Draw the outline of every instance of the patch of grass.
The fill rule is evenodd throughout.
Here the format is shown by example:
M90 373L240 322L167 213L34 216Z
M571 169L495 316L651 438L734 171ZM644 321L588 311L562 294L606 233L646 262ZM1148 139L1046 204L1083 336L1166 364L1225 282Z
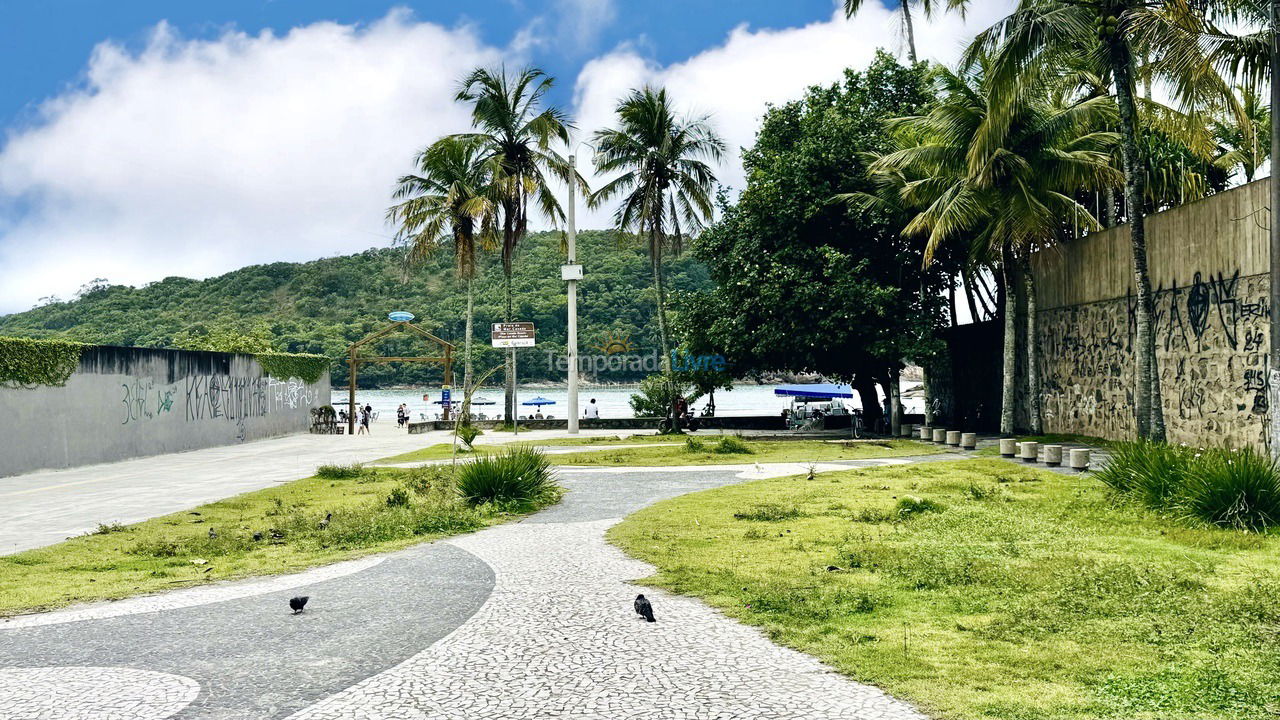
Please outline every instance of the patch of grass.
M366 471L362 464L357 463L348 465L337 465L329 464L320 466L316 472L316 477L324 479L349 479L358 478L364 475Z
M716 444L712 451L719 454L753 454L754 451L742 438L733 436L723 436Z
M551 491L522 504L472 506L459 495L455 473L447 466L407 470L384 469L353 479L308 478L125 526L111 525L61 543L0 558L0 617L81 602L112 599L229 579L290 572L483 528L557 501L559 494ZM321 522L331 512L331 522Z
M724 487L662 502L634 514L609 532L610 540L659 569L646 583L703 599L733 617L761 628L775 641L812 654L847 674L915 703L933 717L1004 720L1265 720L1280 707L1280 602L1280 533L1248 534L1202 525L1188 526L1130 503L1120 503L1091 475L1063 475L995 460L975 459L832 473L816 484L781 478ZM897 508L909 495L942 506L943 512L919 512L902 519ZM787 509L786 523L746 522L740 516L766 507Z
M704 453L706 450L706 445L698 438L690 436L685 439L684 448L685 452L692 453Z
M770 504L756 504L750 511L734 513L733 518L753 521L776 522L788 520L803 516L802 512L793 505Z
M473 505L492 503L503 506L512 505L522 507L539 502L556 495L557 491L547 456L533 447L522 445L516 445L500 453L473 459L461 465L458 471L458 488L463 498Z
M944 452L945 448L907 440L828 442L817 440L742 440L725 436L721 441L730 440L740 442L751 456L750 462L817 462L931 454ZM716 445L705 445L702 451L689 450L687 442L651 447L610 449L606 452L597 451L549 455L552 462L559 465L606 465L657 466L743 463L745 459L738 453L719 452Z

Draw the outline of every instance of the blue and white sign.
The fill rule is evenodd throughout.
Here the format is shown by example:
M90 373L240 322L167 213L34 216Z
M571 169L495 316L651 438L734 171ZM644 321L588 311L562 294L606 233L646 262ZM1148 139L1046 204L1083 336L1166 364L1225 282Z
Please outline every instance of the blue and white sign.
M408 322L413 320L415 316L411 313L403 311L395 311L388 314L389 319L394 322Z

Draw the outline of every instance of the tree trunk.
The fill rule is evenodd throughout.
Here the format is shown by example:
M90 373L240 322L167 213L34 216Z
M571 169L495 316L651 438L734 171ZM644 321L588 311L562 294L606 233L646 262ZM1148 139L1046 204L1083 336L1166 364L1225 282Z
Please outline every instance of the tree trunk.
M1003 314L1004 336L1002 366L1002 391L1000 425L1000 432L1005 435L1013 435L1014 429L1016 389L1016 285L1012 280L1010 252L1006 248L1003 253L1002 269L1004 298Z
M979 313L977 302L975 298L975 291L969 269L965 269L961 271L964 293L971 316L971 322L976 323L982 321L984 316Z
M509 425L515 422L517 414L515 385L516 387L514 348L509 348L504 359L506 384L504 396L504 420ZM504 263L504 287L506 306L504 316L505 322L513 322L512 281L510 263Z
M1136 327L1134 348L1136 363L1136 422L1139 437L1157 442L1165 442L1165 432L1153 320L1154 303L1148 266L1143 205L1145 179L1137 146L1138 127L1132 55L1124 40L1113 38L1110 45L1121 124L1121 146L1125 177L1125 190L1136 291Z
M1041 410L1040 380L1037 355L1039 346L1037 336L1035 282L1029 253L1024 257L1023 274L1026 314L1024 319L1027 351L1027 402L1028 426L1031 434L1038 435L1043 433Z
M1107 228L1115 227L1118 223L1118 215L1116 205L1116 196L1115 189L1109 187L1104 190L1104 206L1103 210L1104 216L1104 223Z
M864 374L860 374L854 377L853 386L859 396L862 406L864 423L868 431L875 427L876 423L883 414L879 401L874 380Z
M474 302L473 288L474 280L469 278L466 282L467 303L466 310L464 341L464 367L463 388L464 398L468 397L473 388L471 384L473 380L473 355L472 351L473 340Z
M958 321L956 303L956 283L954 277L948 277L948 301L950 322L952 327L958 326Z
M900 370L896 367L892 367L889 372L889 381L888 385L891 413L890 422L891 436L898 437L900 433L902 414L901 397Z
M671 364L671 353L666 314L665 295L661 262L661 240L656 231L651 231L650 247L651 267L656 297L656 312L659 330L660 345L662 352L662 369L667 381L670 404L667 410L667 417L675 418L676 387Z
M918 62L914 33L913 23L909 0L900 0L900 9L901 13L908 45L909 59L913 65Z

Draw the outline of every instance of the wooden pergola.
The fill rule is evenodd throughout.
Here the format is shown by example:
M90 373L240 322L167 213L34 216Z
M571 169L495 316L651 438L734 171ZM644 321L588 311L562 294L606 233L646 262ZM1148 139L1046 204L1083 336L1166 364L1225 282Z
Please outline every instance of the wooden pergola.
M447 389L452 386L452 370L453 354L456 346L407 321L397 321L349 346L349 385L348 434L355 435L356 404L355 400L358 368L360 364L382 362L428 362L441 363L444 368L444 385ZM362 357L358 355L359 348L387 336L395 332L412 332L430 341L439 347L443 354L439 356L386 356ZM444 403L444 420L449 420L450 408L449 403Z

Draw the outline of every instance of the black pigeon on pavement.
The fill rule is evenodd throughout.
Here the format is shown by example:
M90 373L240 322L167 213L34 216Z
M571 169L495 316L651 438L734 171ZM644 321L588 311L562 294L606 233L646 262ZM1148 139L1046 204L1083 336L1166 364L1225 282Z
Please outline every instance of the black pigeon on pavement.
M309 599L309 596L297 596L299 597L294 597L289 600L289 607L293 610L293 614L301 613Z
M326 530L330 523L332 514L331 512L326 514L326 516L319 524L319 530Z
M656 622L653 612L652 606L649 600L642 594L639 594L634 601L634 608L637 614L641 616L648 622Z

